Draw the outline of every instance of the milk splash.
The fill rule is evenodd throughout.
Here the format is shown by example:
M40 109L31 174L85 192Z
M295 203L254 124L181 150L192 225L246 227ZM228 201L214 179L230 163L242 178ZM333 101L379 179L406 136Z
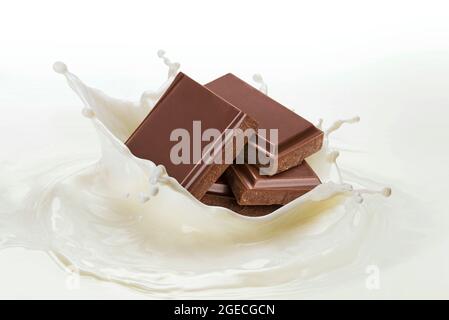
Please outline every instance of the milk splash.
M368 264L383 266L399 257L416 237L416 213L398 210L410 198L398 191L390 198L391 190L340 168L337 164L339 150L331 147L330 135L345 123L355 123L361 119L355 118L336 122L326 130L324 148L307 160L325 183L268 216L254 218L244 217L224 208L206 206L194 198L172 178L168 176L164 168L149 161L135 158L123 143L139 124L169 86L181 65L171 62L162 50L157 54L169 68L168 78L158 90L144 92L137 103L112 98L100 91L86 85L61 62L54 63L54 70L63 75L84 104L83 114L95 128L100 141L101 157L94 164L74 158L60 163L50 162L46 169L31 172L5 169L1 171L0 248L21 247L45 251L67 270L79 270L80 274L130 287L158 297L223 297L244 298L288 296L310 293L325 286L337 285L355 276L362 277ZM259 74L253 78L260 86L261 91L268 94L268 87Z

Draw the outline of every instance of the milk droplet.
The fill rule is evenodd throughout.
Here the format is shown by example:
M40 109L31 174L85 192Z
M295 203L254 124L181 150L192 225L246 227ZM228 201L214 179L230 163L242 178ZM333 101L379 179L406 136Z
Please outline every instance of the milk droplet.
M263 82L263 78L260 74L256 74L253 76L253 80L258 83L259 83Z
M63 74L67 72L68 70L68 69L65 63L58 61L53 64L53 68L56 73Z
M359 116L355 116L355 117L349 119L339 120L335 121L326 131L325 134L328 136L332 133L336 131L341 128L343 124L353 124L361 121Z
M386 189L385 187L382 191L382 194L386 197L390 197L392 193L392 189L388 187Z
M254 74L256 75L253 75L253 80L260 85L259 91L266 95L268 94L268 87L263 78L262 75L258 74Z

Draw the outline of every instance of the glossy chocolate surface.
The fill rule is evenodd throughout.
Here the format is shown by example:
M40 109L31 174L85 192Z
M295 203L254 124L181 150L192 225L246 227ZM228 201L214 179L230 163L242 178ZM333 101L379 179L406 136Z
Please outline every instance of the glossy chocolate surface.
M269 144L261 144L268 155L269 151L269 145L273 144L278 146L278 169L274 173L278 173L286 170L299 164L307 157L320 150L323 142L323 132L308 121L232 74L227 74L207 84L206 87L232 104L258 122L260 129L278 129L278 143L276 144L267 133L266 139Z
M313 189L321 183L319 178L308 164L305 161L300 165L273 176L261 175L258 167L250 165L233 165L226 170L225 174L227 181L231 188L239 205L284 205Z
M211 142L209 141L202 141L201 137L195 136L193 128L193 121L201 121L201 132L210 128L218 129L223 136L225 129L256 127L256 123L244 113L213 93L184 74L179 73L169 88L149 114L128 140L126 144L133 154L139 158L151 160L156 164L164 165L169 175L173 177L196 197L200 199L209 188L222 174L229 164L208 164L201 158L195 159L193 154L194 148L194 143L200 144L201 150ZM190 162L178 164L172 162L170 155L172 147L178 144L179 140L171 141L170 136L175 129L184 129L190 134ZM222 150L235 148L232 143L222 143L217 147ZM223 153L219 153L215 157L223 157ZM234 154L240 150L233 150Z

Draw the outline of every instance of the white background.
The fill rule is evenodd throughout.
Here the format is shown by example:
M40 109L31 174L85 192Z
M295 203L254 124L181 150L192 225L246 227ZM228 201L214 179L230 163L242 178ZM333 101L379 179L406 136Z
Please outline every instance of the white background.
M80 136L90 137L90 128L80 116L81 104L64 82L51 68L53 61L62 60L86 82L117 97L137 99L144 90L157 88L166 75L166 70L154 53L162 47L171 59L181 62L183 71L200 82L206 82L224 73L232 72L249 81L254 73L261 73L269 84L270 95L314 122L321 117L328 121L360 114L362 122L355 127L342 130L338 137L350 142L354 148L369 151L369 156L360 155L352 158L352 164L367 173L371 172L414 196L429 209L421 214L431 216L441 232L449 231L447 190L449 154L447 150L449 105L449 3L445 1L230 1L55 1L7 1L0 4L0 156L6 158L13 150L24 149L26 143L41 144L42 157L48 149L62 151ZM67 276L45 254L17 249L0 251L0 298L146 298L142 294L109 284L83 278L79 290L67 290ZM382 270L381 290L368 291L363 282L346 283L344 287L326 290L313 297L326 298L449 298L449 261L447 255L448 235L389 270ZM61 146L50 140L39 140L39 129L45 127L55 134L65 136L68 144ZM68 127L54 119L80 119Z

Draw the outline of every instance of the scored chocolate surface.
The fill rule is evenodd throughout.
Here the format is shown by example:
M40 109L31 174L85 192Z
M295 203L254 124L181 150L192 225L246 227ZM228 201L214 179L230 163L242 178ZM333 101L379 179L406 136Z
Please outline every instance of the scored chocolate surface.
M234 165L228 168L225 173L226 179L239 205L284 205L313 189L321 183L319 178L305 160L300 165L273 176L260 175L258 167L251 165Z
M227 74L207 84L206 87L232 104L236 107L250 116L259 123L259 128L264 129L278 129L278 141L277 145L278 149L278 169L274 172L270 172L270 174L278 173L286 170L299 164L307 157L320 150L323 142L323 132L317 128L311 123L232 74ZM275 141L267 134L267 146L264 151L269 154L269 143L276 145ZM269 157L276 157L274 154Z
M248 216L261 216L269 214L280 208L282 206L276 205L250 206L239 205L236 200L231 190L224 177L222 176L212 185L208 191L200 201L206 204L213 206L219 206L224 207L243 215Z
M233 106L184 74L179 72L171 85L145 119L128 140L126 144L132 153L139 158L151 160L158 165L164 165L169 175L173 177L193 195L199 200L222 174L230 164L206 163L205 158L194 159L194 141L200 144L202 151L211 141L202 141L201 137L196 136L193 129L193 121L201 121L201 133L210 128L218 129L224 138L225 129L237 129L257 128L257 123L243 112ZM185 129L190 135L190 152L188 163L175 164L170 155L173 146L177 145L179 141L171 141L170 136L175 129ZM236 150L236 145L226 139L226 143L217 144L216 148L222 151L213 156L224 158L224 153L231 152L234 158L240 150Z

